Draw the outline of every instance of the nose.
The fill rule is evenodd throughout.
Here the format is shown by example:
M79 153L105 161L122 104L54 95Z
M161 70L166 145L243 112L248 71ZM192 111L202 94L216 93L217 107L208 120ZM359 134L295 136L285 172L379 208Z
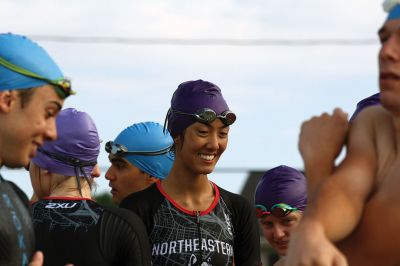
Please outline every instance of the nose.
M397 35L392 35L384 42L383 42L379 53L379 57L380 61L395 61L399 60L400 56L400 52L399 47L400 43L400 39Z
M101 172L98 164L96 164L93 169L91 175L93 178L99 177L101 174Z
M283 238L285 236L285 232L283 228L279 225L275 225L273 230L274 238L277 239Z
M115 179L115 177L112 170L112 166L106 171L105 176L105 178L110 181L116 180Z
M215 132L211 132L213 133L209 134L208 138L207 147L210 149L215 150L219 148L219 138L217 133Z
M54 140L58 139L57 138L56 120L54 119L50 119L47 123L45 133L45 140L49 141Z

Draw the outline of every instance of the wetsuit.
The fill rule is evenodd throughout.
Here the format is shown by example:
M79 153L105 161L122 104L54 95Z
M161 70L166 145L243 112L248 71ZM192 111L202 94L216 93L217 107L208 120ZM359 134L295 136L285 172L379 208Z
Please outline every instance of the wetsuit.
M256 219L247 200L240 196L224 190L213 184L215 195L215 199L207 210L200 212L186 210L169 197L163 189L160 182L157 183L142 191L130 195L122 201L120 207L129 209L138 214L145 223L152 247L152 265L199 265L203 266L218 265L233 265L233 261L239 266L261 265L260 254L260 238Z
M36 202L32 205L33 209L33 220L36 237L36 249L43 251L45 255L44 260L44 265L64 265L71 262L74 266L93 265L99 266L106 265L151 265L151 257L149 243L143 223L137 215L125 210L113 207L105 207L89 199L77 198L70 198L50 197Z
M13 183L5 180L0 176L0 266L14 266L27 265L33 253L34 243L34 234L28 199L24 193Z

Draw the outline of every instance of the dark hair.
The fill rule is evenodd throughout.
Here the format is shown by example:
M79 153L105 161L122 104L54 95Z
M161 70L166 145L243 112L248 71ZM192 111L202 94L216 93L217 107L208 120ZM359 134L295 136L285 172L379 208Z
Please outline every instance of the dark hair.
M34 88L30 88L26 89L18 90L18 94L21 100L21 108L23 108L28 104L32 97L35 91Z
M180 134L176 137L179 138L181 140L180 147L181 148L182 148L184 140L184 136L186 131L186 129L184 129L181 134ZM171 147L170 151L174 153L175 155L176 153L176 147L177 149L176 145L175 140L173 144Z

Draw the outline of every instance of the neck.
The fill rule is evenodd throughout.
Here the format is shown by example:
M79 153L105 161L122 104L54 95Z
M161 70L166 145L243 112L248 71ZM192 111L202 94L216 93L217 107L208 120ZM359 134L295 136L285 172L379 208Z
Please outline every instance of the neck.
M172 168L168 177L162 182L164 188L167 188L166 192L173 191L179 194L185 194L192 195L201 194L210 190L210 183L206 174L202 174L194 173L188 169L184 167L180 167L178 164L174 164Z
M74 197L81 198L79 197L87 198L91 198L91 192L89 184L84 180L82 178L80 179L81 189L81 194L77 188L76 177L72 176L71 177L67 177L64 181L54 186L50 194L51 197Z

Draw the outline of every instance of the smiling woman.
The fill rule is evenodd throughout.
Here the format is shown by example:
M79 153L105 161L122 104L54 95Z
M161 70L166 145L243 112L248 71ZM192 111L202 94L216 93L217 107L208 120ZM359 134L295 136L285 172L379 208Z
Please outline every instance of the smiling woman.
M260 265L260 247L258 230L256 221L249 203L243 197L229 192L219 187L208 179L208 174L212 173L220 157L228 146L229 127L236 121L236 116L229 108L218 86L212 83L200 80L181 83L171 99L171 106L167 114L166 124L174 141L173 150L175 154L175 160L167 178L158 182L145 190L131 195L124 199L120 206L136 212L145 222L152 246L152 261L154 265L175 265ZM141 204L148 201L147 205Z

